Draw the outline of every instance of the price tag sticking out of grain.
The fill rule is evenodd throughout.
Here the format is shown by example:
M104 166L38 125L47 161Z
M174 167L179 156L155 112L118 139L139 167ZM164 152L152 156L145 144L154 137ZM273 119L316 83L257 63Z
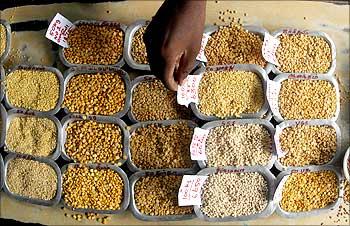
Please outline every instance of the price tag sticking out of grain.
M198 55L197 54L196 60L202 61L203 62L207 62L207 59L205 55L205 48L210 37L209 35L205 34L204 33L201 41L201 45Z
M276 125L275 138L275 145L278 159L279 158L283 158L286 154L282 149L280 141L280 136L282 132L282 128L278 125Z
M69 32L76 26L63 16L60 14L58 12L51 22L47 31L45 37L61 46L65 48L69 48L67 39Z
M207 160L206 154L205 151L206 140L208 136L209 132L209 130L207 130L199 128L195 128L194 131L194 132L190 146L191 160Z
M185 105L187 108L190 103L192 103L199 104L199 98L198 94L199 88L199 84L202 77L202 75L188 75L188 76L184 81L183 85L179 86L178 85L177 98L177 103L181 105Z
M180 206L184 206L201 205L201 188L203 185L208 176L192 175L184 175L182 179L181 185L178 194L178 205Z
M279 110L278 101L279 93L281 88L281 84L278 82L267 80L267 99L270 106L270 108L273 114L275 115L279 114Z
M265 32L264 40L262 48L262 54L264 58L267 62L271 63L277 66L280 66L277 60L276 53L278 47L280 43L280 41L276 38L270 35L269 33Z

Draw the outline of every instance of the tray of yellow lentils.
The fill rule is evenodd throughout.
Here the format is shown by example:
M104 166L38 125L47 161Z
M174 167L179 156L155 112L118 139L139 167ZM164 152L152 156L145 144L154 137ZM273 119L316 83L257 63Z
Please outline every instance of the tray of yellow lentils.
M334 43L326 33L293 29L281 29L271 34L281 41L276 53L280 66L274 66L263 59L262 48L265 34L270 32L261 27L240 25L232 23L227 26L207 26L204 33L210 36L204 51L207 59L194 74L203 74L199 86L199 103L187 108L177 103L176 92L170 91L153 75L146 74L131 81L128 73L120 68L126 63L133 69L150 70L143 37L148 22L141 20L137 21L128 27L117 22L78 20L68 36L69 48L60 48L59 55L62 62L68 68L63 74L56 68L37 65L19 65L6 73L0 64L1 84L0 98L5 95L5 107L1 105L1 144L8 153L4 164L0 157L0 189L4 181L4 191L15 199L39 205L61 205L78 212L93 213L118 214L130 208L135 217L141 220L184 220L197 217L206 221L226 221L249 220L268 216L275 212L284 217L295 217L319 214L339 205L342 200L349 202L349 183L341 186L342 175L340 169L334 167L335 160L341 158L340 140L341 134L336 122L340 109L338 84L333 75L336 64ZM209 176L201 188L202 206L178 206L178 193L182 178L185 174ZM196 127L211 130L205 142L207 161L196 161L191 158L191 145ZM11 42L10 25L1 19L0 63L7 57ZM267 97L271 78L278 86L278 92L274 92L277 109L272 109ZM277 178L270 172L273 164L281 172ZM56 160L60 155L65 162L60 170ZM262 118L272 113L276 121Z

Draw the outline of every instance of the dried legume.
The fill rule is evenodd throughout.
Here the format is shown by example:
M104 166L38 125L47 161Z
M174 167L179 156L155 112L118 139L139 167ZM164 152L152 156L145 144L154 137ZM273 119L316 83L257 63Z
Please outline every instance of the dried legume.
M66 129L66 133L67 135L65 145L65 150L66 154L76 161L84 163L117 163L122 157L122 137L121 130L118 125L113 124L109 123L104 123L93 121L76 121L69 124Z
M292 173L288 178L283 187L282 194L282 199L280 203L281 208L286 211L291 212L301 212L310 211L314 209L318 209L323 208L335 202L338 197L338 181L337 177L335 173L331 171L326 170L324 171L301 173Z
M276 52L276 56L278 61L281 66L278 68L283 72L289 72L312 73L326 73L329 69L331 65L331 49L329 45L324 38L302 34L283 34L279 36L280 44Z
M0 24L0 57L2 56L5 51L6 47L7 40L6 35L6 29L4 25Z
M58 102L60 89L59 85L59 81L55 73L49 71L33 70L29 70L19 69L12 72L7 76L6 81L6 93L9 103L15 107L28 109L31 110L43 111L47 111L51 110L55 108Z
M63 198L66 204L74 208L89 208L99 210L116 210L120 209L123 198L124 190L124 184L119 174L111 169L93 169L83 165L77 166L69 166L63 176Z
M272 157L272 142L271 137L267 129L260 125L254 124L247 124L245 125L237 125L221 126L211 129L206 142L207 165L210 167L229 166L247 166L260 165L265 166Z
M344 200L349 203L350 203L350 185L349 181L345 180L344 183L345 183L344 190Z
M76 28L71 31L68 36L68 40L69 48L64 48L64 55L68 62L75 64L83 64L106 65L111 65L115 64L119 61L122 56L123 50L124 37L124 33L118 26L112 25L106 25L81 24L76 26Z
M264 93L262 81L258 75L254 73L246 71L222 71L218 72L206 72L200 82L199 89L199 108L200 112L206 115L212 115L220 118L231 117L239 117L244 113L256 113L261 109L264 103Z
M16 117L11 120L7 131L6 140L6 145L9 150L15 152L40 157L44 157L48 156L53 152L57 145L57 137L58 129L55 124L51 119L28 116L26 117Z
M202 204L201 209L205 215L211 218L221 218L231 216L233 217L250 215L258 213L264 210L268 204L268 193L269 191L267 182L263 176L257 172L249 173L231 173L223 172L225 173L220 173L209 175L202 189Z
M166 88L160 80L156 79L140 82L134 89L132 99L132 112L136 120L143 121L161 120L182 119L190 119L191 113L189 109L184 106L178 105L176 97L176 92L170 90Z
M288 79L283 81L281 85L281 89L279 95L279 109L281 114L284 119L328 119L334 116L336 111L336 93L335 89L332 84L328 81L322 80L306 80Z
M10 191L18 195L28 197L34 199L46 200L50 200L54 198L56 194L58 185L57 175L55 171L52 167L47 164L39 162L38 161L19 158L15 158L8 163L7 173L6 178L6 182L8 187Z
M190 153L189 149L193 132L193 128L190 128L185 122L180 122L178 123L166 126L158 124L151 124L144 127L137 128L131 136L130 144L131 158L136 167L144 169L179 168L189 168L193 165L190 157Z
M305 125L298 125L296 126L288 127L282 130L280 137L281 149L287 154L280 159L281 163L286 166L295 166L316 165L320 165L328 163L334 156L336 151L336 132L334 128L329 126Z
M135 187L135 202L138 210L143 214L154 216L177 215L191 214L193 211L193 207L182 207L178 206L178 199L177 194L181 184L182 176L170 175L165 176L148 176L142 177L136 182Z
M143 40L143 36L147 27L148 26L142 26L136 31L133 37L131 49L131 55L135 62L139 63L140 64L148 64L148 61L146 48L145 44Z
M218 31L212 34L205 48L205 54L208 60L208 66L216 65L239 64L255 64L263 67L267 64L262 55L262 46L263 42L261 38L257 35L253 33L249 32L242 27L236 24L232 23L229 26L221 27L220 26Z
M124 108L126 96L126 89L125 84L121 76L117 73L97 73L93 74L80 74L73 77L69 81L65 92L64 105L70 112L75 112L83 114L98 115L112 115L118 113Z

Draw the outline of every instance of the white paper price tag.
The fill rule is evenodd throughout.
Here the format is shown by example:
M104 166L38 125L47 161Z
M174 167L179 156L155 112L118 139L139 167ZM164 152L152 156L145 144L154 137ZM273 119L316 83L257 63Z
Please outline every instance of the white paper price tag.
M267 99L271 109L272 113L276 114L277 113L279 112L278 100L279 94L281 88L281 84L277 82L269 80L267 80Z
M184 81L183 85L182 86L178 86L177 97L177 103L181 105L185 105L187 108L190 103L194 103L198 104L199 103L198 90L200 81L202 77L202 75L188 75L188 76Z
M182 180L178 195L178 205L181 206L201 205L201 188L203 185L208 176L192 175L184 175L182 179Z
M52 20L46 33L45 37L61 46L65 48L69 48L67 40L69 32L76 26L67 19L61 15L62 14L57 13L53 20Z
M276 51L280 43L280 41L276 38L270 35L269 33L265 32L264 40L262 48L262 54L265 60L275 65L280 66L277 60L276 55Z
M191 159L194 160L207 160L206 154L205 152L206 140L208 136L209 132L209 130L207 130L199 128L195 128L194 131L194 132L190 146Z
M201 41L201 46L198 54L196 58L198 60L203 62L207 62L207 59L205 55L205 48L210 37L209 35L205 34L204 33Z

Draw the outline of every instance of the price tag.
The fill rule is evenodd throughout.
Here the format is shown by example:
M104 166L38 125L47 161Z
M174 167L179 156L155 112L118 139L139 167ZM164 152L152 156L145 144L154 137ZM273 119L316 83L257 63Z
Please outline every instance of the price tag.
M182 86L178 86L177 96L177 100L178 104L183 105L185 105L187 108L190 103L194 103L198 104L199 103L198 90L200 81L202 77L202 75L188 75L188 76L184 81L183 85Z
M52 20L46 33L45 37L61 46L65 48L69 48L67 40L69 32L76 26L67 19L61 15L62 14L57 13L53 20Z
M192 175L184 175L182 179L182 180L178 195L178 205L181 206L201 205L201 188L208 176Z
M210 37L209 35L205 34L204 33L201 41L201 46L198 54L196 58L198 60L203 62L207 62L207 59L205 55L205 48Z
M276 38L270 35L269 33L265 32L264 40L262 48L262 54L265 60L275 65L280 66L277 60L276 55L276 51L280 43L280 41Z
M267 80L267 99L270 106L272 112L276 115L279 111L278 101L279 93L281 88L281 84L278 82L273 81L269 80Z
M209 132L209 130L207 130L199 128L195 128L194 131L194 132L190 146L191 159L194 160L207 160L206 154L205 152L206 140L208 136Z

